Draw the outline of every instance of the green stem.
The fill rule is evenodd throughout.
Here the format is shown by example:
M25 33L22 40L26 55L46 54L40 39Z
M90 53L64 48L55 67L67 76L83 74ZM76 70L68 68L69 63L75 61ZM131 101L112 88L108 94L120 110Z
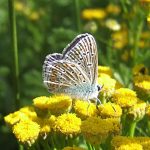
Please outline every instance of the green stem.
M136 125L136 123L138 122L135 121L131 122L129 129L129 135L130 137L134 137L134 136Z
M134 41L133 54L133 62L134 64L132 65L135 65L137 61L137 57L139 44L141 34L143 27L143 23L144 23L142 19L138 25L138 28L136 32L135 40Z
M81 26L80 13L80 4L79 0L75 0L75 5L76 13L77 27L79 34L81 31Z
M18 109L20 105L20 100L19 102L20 97L19 86L19 73L18 58L18 54L17 39L16 23L16 19L14 7L14 0L8 0L9 12L10 28L11 34L11 38L12 48L14 56L14 71L15 75L14 79L15 85L14 91L15 89L15 105L16 109Z
M24 148L22 144L19 144L19 150L24 150Z

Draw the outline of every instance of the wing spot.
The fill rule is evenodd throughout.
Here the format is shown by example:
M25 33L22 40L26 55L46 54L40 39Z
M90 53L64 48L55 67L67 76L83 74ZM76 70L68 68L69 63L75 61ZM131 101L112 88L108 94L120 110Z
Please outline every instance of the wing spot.
M83 80L84 83L87 81Z

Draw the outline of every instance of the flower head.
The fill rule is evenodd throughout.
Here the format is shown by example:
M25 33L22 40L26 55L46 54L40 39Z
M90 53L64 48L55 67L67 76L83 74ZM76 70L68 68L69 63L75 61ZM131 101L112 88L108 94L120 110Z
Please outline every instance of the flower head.
M100 96L105 97L103 98L107 98L106 99L111 97L115 90L116 82L116 80L112 78L108 75L103 73L102 72L98 78L98 81L99 85L103 85L103 87L100 93Z
M98 112L99 116L101 116L103 118L117 118L121 117L122 113L122 110L120 106L116 104L112 103L108 102L110 103L106 103L102 105L99 105L98 108Z
M128 148L130 145L133 149L130 150L139 150L141 150L136 148L141 148L141 147L142 146L143 149L144 150L149 150L150 144L150 137L127 137L121 136L117 136L113 138L111 142L113 148L117 150L125 150L123 149L124 147ZM133 144L135 147L135 149L134 149ZM119 149L118 149L119 147L121 148ZM123 148L121 149L122 146ZM141 145L140 147L139 144L140 145Z
M120 123L119 119L115 118L102 119L99 117L91 117L87 118L84 122L83 120L81 127L81 131L83 134L86 140L90 142L92 144L96 145L101 143L111 134L115 133L119 133L120 131Z
M124 108L125 107L130 107L136 104L137 103L137 99L136 94L133 90L126 88L119 88L121 89L117 89L114 93L112 97L112 101L117 104Z
M35 98L33 101L34 102L34 106L38 107L36 108L44 109L48 109L52 115L53 114L58 115L68 111L70 108L72 104L72 100L69 96L63 95L54 95L56 96L46 97L44 96Z
M137 93L139 98L146 100L150 98L150 76L148 75L140 75L142 76L138 76L134 77L134 81L133 82L134 88Z
M88 20L97 19L101 19L105 18L106 14L106 12L102 9L86 9L82 11L82 16L83 18Z
M129 108L129 109L127 114L129 118L135 121L141 120L144 116L146 111L146 103L140 100L138 100L137 104L136 104Z
M28 120L29 118L27 115L22 112L18 111L17 111L13 113L11 113L8 115L4 117L5 122L9 125L12 126L21 121L22 120Z
M103 73L109 75L111 78L112 74L112 71L110 67L106 66L98 66L98 75L99 77L101 73Z
M54 127L54 131L67 135L71 136L76 135L80 133L81 119L75 116L77 115L70 113L66 114L62 114L62 115L57 117L55 123Z
M24 144L28 144L30 146L35 142L38 137L40 131L40 127L37 123L32 121L28 119L29 120L23 120L18 123L15 126L14 124L13 131L13 132L18 140L20 142Z
M107 19L105 23L106 27L109 29L113 31L119 31L121 28L120 24L115 20L113 19Z
M97 111L96 106L92 103L89 104L87 101L80 100L76 100L74 107L75 112L79 118L81 118L83 120L87 118L88 117L92 116L96 116L97 115Z
M116 15L120 13L121 12L121 8L117 5L115 5L111 3L112 4L110 4L106 7L106 11L110 14L112 14Z

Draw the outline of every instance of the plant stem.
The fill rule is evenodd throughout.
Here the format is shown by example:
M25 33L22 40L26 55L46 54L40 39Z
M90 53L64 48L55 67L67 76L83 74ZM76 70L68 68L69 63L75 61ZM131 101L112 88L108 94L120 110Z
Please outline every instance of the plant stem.
M132 121L134 122L131 122L129 129L129 135L130 137L134 137L135 130L136 126L136 121Z
M138 25L138 29L137 29L134 43L133 52L133 61L134 59L133 63L135 63L132 65L135 65L137 61L137 57L139 44L140 37L143 27L143 23L144 23L142 19Z
M79 2L80 4L79 0L75 0L75 4L76 14L77 28L79 33L81 32L81 26L80 13L80 6Z
M18 58L18 54L17 39L16 23L16 19L14 7L14 0L8 0L9 12L10 27L11 35L11 41L14 58L14 79L15 85L14 83L15 87L14 89L15 91L15 105L16 109L18 109L20 105L20 100L19 102L20 97L19 86L19 73Z

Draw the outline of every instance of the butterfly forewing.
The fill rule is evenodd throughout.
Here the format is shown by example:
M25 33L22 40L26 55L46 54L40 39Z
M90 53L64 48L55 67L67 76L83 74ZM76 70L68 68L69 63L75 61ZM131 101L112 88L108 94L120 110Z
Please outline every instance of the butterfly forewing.
M64 49L63 54L63 59L69 61L76 63L85 71L87 75L90 80L91 84L96 84L97 76L98 57L97 50L97 46L95 40L92 35L85 33L87 34L82 34L78 36Z

